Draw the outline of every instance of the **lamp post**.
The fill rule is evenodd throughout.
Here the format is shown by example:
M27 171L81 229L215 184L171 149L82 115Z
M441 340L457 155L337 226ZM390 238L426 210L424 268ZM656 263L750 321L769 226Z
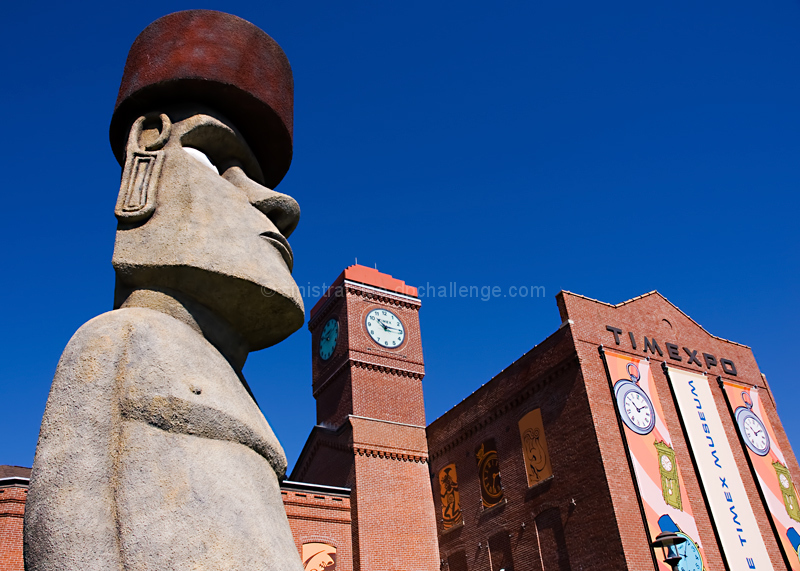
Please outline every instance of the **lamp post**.
M675 571L682 557L678 552L676 546L687 540L683 537L671 532L662 532L656 536L655 541L650 545L654 548L661 548L664 561Z

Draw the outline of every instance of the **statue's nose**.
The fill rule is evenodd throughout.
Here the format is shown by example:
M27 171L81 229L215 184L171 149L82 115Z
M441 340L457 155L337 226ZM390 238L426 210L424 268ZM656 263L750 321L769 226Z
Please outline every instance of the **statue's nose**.
M227 169L222 176L231 183L245 191L251 204L267 216L283 236L288 238L295 229L299 221L300 215L300 208L297 202L289 196L275 191L258 184L248 177L240 167L232 167Z

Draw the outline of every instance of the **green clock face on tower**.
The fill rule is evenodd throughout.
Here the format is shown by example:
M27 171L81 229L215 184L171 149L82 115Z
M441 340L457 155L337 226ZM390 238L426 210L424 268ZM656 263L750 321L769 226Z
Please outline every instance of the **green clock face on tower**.
M391 348L399 347L403 343L405 336L405 327L398 317L390 311L385 309L374 309L368 313L365 321L365 325L368 333L375 342L384 347Z
M329 359L333 353L337 343L339 331L339 323L335 318L331 318L326 323L321 333L319 344L319 354L322 359L325 360Z

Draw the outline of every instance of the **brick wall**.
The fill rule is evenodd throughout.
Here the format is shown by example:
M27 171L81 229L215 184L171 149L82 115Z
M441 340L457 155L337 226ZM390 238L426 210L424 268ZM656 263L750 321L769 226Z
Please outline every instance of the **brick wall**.
M609 466L603 466L582 376L570 331L565 326L428 427L428 436L441 556L447 570L460 571L465 567L472 571L504 568L508 571L591 569L621 570L626 565L607 482ZM518 423L525 414L536 408L541 410L553 477L530 488L528 484ZM505 503L485 510L482 505L475 449L490 437L496 444ZM451 463L456 464L464 525L443 532L438 481L438 470Z
M357 554L358 568L364 571L377 570L434 571L439 569L438 545L435 530L436 523L428 476L427 462L417 459L380 456L376 453L363 452L355 456L357 494L352 516L357 524L359 553Z
M336 571L353 571L353 558L350 497L348 489L332 490L297 482L285 481L281 487L283 501L298 551L302 555L302 545L309 543L324 543L336 547Z
M13 466L0 466L0 571L23 571L24 567L23 554L23 518L28 489L28 483L30 476L30 469Z

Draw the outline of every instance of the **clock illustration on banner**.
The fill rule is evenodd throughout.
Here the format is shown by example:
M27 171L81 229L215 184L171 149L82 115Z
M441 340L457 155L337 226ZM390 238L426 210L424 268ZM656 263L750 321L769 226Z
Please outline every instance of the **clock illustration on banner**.
M782 495L786 512L794 520L800 522L800 508L789 470L782 463L775 461L772 465L776 472Z
M682 543L676 545L670 548L675 549L681 558L677 565L676 569L680 571L703 571L704 567L703 559L698 544L688 535L681 530L668 514L660 516L658 521L661 531L674 533L686 540Z
M319 344L319 354L322 359L325 360L329 359L333 353L337 343L339 331L339 324L337 318L331 318L326 323L321 334Z
M734 414L740 432L747 447L759 456L765 456L769 453L770 447L770 440L765 426L760 419L752 410L753 403L747 391L741 391L742 399L745 405L737 408Z
M388 310L384 309L374 309L367 314L365 321L365 325L368 333L375 342L383 347L390 348L398 347L403 343L405 336L405 328L402 322L395 314Z
M641 377L638 367L633 363L628 363L627 372L630 378L617 381L614 386L614 390L618 409L624 424L635 433L645 435L651 432L655 425L655 412L650 398L638 384Z
M662 494L665 503L679 510L682 510L682 502L679 479L674 449L664 441L656 441L654 444L658 455Z

